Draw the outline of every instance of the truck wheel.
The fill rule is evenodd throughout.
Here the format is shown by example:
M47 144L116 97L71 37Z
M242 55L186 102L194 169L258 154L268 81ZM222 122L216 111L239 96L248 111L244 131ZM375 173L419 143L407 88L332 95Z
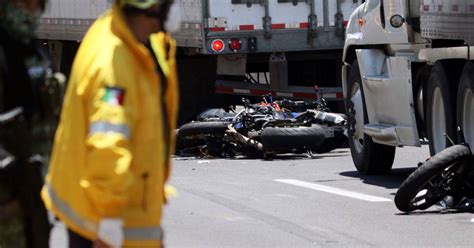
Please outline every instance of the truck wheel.
M368 123L368 118L365 105L362 84L358 62L353 61L347 82L346 103L346 115L348 116L349 134L348 141L353 161L358 171L363 174L372 175L378 175L389 174L391 170L395 154L395 147L380 144L373 142L372 138L364 133L363 130L364 124Z
M457 139L456 132L456 121L454 117L455 115L454 95L450 87L450 83L457 83L457 80L451 75L455 74L452 70L449 76L446 72L445 65L441 62L436 62L432 69L428 83L427 94L426 116L427 120L427 134L429 142L430 154L433 155L451 145L450 141L444 136L445 132L455 143Z
M469 148L463 145L456 145L445 149L435 155L425 162L412 173L400 186L395 196L394 201L397 207L400 211L407 212L418 210L423 210L442 200L446 196L450 194L445 188L446 181L457 177L452 177L452 173L454 173L462 175L468 167L471 155Z
M474 63L468 62L465 66L460 80L460 84L458 88L457 99L457 124L463 129L465 139L468 144L474 145L474 92Z

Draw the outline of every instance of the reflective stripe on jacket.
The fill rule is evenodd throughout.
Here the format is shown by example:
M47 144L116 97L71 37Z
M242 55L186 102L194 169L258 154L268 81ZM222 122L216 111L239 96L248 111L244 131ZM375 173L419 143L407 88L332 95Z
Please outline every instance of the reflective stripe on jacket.
M99 220L107 217L122 218L124 222L125 246L148 247L160 246L162 234L160 222L164 197L164 184L169 176L170 171L168 158L173 151L175 140L172 132L163 133L163 120L168 120L169 131L176 128L178 98L178 89L175 57L176 43L168 34L160 33L150 37L153 49L167 79L165 98L168 117L164 118L162 111L161 87L154 60L148 49L134 38L125 24L121 11L117 6L95 22L87 33L75 58L62 111L60 124L57 130L50 166L42 196L48 208L72 230L91 240L95 239Z

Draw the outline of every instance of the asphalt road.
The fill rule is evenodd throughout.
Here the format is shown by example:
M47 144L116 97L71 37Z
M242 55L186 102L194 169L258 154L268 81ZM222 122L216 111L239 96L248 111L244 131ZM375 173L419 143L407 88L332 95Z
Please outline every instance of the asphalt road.
M440 212L434 207L427 211L409 215L401 214L394 205L393 199L399 185L416 167L417 163L428 157L428 147L419 148L408 148L398 149L393 171L390 176L361 176L355 171L348 149L341 149L312 158L285 156L272 161L237 159L196 160L179 158L175 159L174 170L171 183L176 187L179 193L178 197L171 199L166 209L164 224L166 238L165 242L168 247L365 247L369 246L382 247L399 247L416 246L431 247L474 246L474 216L468 213Z
M272 161L240 159L211 159L175 158L171 184L178 189L178 196L171 199L165 210L164 226L165 232L165 243L167 247L449 247L474 247L474 217L471 213L447 212L440 212L435 206L427 211L406 215L398 211L393 203L393 199L399 185L416 167L417 162L425 159L428 155L427 147L398 149L392 173L388 176L361 176L355 171L348 149L339 149L329 153L309 158L302 156L282 156ZM65 234L62 225L57 225L51 239L52 247L65 247Z

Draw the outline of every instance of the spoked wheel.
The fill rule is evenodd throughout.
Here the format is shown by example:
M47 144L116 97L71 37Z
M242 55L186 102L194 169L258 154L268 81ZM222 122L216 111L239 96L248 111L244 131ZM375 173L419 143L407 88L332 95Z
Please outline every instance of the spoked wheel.
M474 147L474 82L474 63L468 62L465 66L460 80L460 84L458 88L457 99L457 123L462 129L464 133L465 142Z
M394 200L397 207L400 211L407 212L418 210L424 210L436 203L442 200L445 196L450 195L452 189L451 186L455 185L456 180L460 180L466 174L465 171L469 169L469 161L472 155L468 147L463 145L454 145L438 153L425 162L406 179L399 188L397 192Z
M391 170L395 154L395 147L375 143L370 136L365 134L363 130L365 124L368 123L368 118L364 101L364 97L361 78L359 68L357 61L354 61L351 67L347 82L347 94L346 104L347 102L346 114L348 118L349 128L349 136L348 141L353 161L357 169L360 173L372 175L388 174Z

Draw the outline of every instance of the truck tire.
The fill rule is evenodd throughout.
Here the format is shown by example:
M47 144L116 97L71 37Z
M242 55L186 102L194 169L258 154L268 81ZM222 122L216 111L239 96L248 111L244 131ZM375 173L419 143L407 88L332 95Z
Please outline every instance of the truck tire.
M322 127L317 126L313 127L298 127L286 128L268 127L263 129L260 137L265 151L280 151L307 150L311 150L316 148L321 145L324 141L326 136L326 131Z
M455 87L450 87L450 84L457 84L457 80L454 75L454 71L448 69L445 63L439 61L436 62L431 71L427 89L427 94L426 119L427 133L429 144L430 154L433 155L451 145L451 142L444 135L445 132L456 144L457 139L456 132L456 121L454 117L456 112L455 107L455 94L453 88ZM448 71L451 73L446 73Z
M441 180L446 180L440 175L447 172L461 171L465 168L468 168L470 159L472 155L468 147L461 145L455 145L441 151L425 162L412 173L400 186L395 196L394 201L397 208L403 212L408 212L416 210L423 210L428 208L434 204L440 201L450 193L439 187L433 187L433 185L439 186Z
M361 77L358 62L355 60L352 64L347 82L346 103L346 114L348 118L349 132L348 142L351 152L352 158L356 168L360 173L368 175L380 175L389 174L393 164L395 153L395 147L375 143L370 136L365 134L363 131L364 124L368 123L368 118L365 103Z
M465 142L474 146L474 81L474 62L469 62L465 64L463 72L461 76L460 83L457 94L457 125L461 127L464 133Z
M182 149L184 148L197 146L205 144L208 140L221 140L224 136L227 126L231 123L225 122L214 121L212 122L192 122L185 124L178 129L177 136L177 149Z

